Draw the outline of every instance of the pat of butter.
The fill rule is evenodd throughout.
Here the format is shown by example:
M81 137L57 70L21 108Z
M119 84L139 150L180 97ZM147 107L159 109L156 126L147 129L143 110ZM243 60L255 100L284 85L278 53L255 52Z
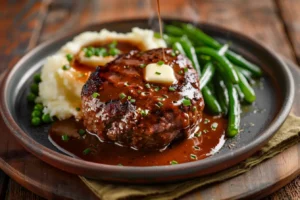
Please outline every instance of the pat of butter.
M115 56L106 56L104 57L100 56L96 56L86 57L84 51L81 51L79 55L79 62L82 64L92 67L103 66L109 62L110 62L115 59Z
M164 65L159 65L155 63L151 63L146 66L145 73L145 79L147 82L156 83L169 84L173 84L177 82L174 72L173 68L171 66L163 64Z

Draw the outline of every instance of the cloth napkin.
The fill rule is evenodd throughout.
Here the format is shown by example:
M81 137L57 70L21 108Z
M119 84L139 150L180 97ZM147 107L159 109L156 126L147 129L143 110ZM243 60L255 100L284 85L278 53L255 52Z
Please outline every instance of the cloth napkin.
M103 181L88 179L84 177L80 177L83 182L101 199L106 200L114 200L126 198L126 199L135 197L138 199L172 199L177 198L195 189L205 186L205 185L223 181L249 171L253 167L259 164L265 160L273 157L288 148L300 142L300 118L293 115L289 115L285 122L277 132L259 152L240 163L232 167L212 175L196 178L182 182L158 185L137 185L110 183Z

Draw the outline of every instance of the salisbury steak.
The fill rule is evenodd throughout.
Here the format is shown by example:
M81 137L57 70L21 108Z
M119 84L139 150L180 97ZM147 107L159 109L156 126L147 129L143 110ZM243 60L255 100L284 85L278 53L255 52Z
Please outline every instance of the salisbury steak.
M130 147L136 149L160 150L165 148L173 141L179 139L188 137L195 132L201 119L204 106L204 102L199 87L199 78L190 61L182 55L175 54L171 49L164 49L165 55L165 59L163 59L162 49L156 49L144 52L132 51L127 54L121 55L113 61L107 64L103 67L98 67L94 73L92 73L82 90L82 108L84 124L89 132L96 133L101 140L113 142L117 144ZM148 64L155 63L163 63L172 67L177 81L175 84L169 85L148 83L145 79L145 69Z

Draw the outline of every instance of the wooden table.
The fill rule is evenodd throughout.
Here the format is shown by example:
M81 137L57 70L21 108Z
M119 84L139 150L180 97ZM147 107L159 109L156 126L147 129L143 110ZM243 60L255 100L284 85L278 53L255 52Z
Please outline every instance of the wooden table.
M89 23L101 22L116 19L139 17L155 17L154 0L91 0L87 1L73 0L58 0L54 1L48 0L0 0L0 73L9 67L14 65L26 52L45 40L83 26ZM283 56L300 65L300 0L184 0L175 0L169 1L165 0L161 0L161 9L164 16L191 19L196 21L207 22L226 27L243 33L251 37L256 39L268 47L273 49ZM0 171L0 199L42 199L24 188ZM283 188L266 198L267 199L300 199L300 176L294 180Z

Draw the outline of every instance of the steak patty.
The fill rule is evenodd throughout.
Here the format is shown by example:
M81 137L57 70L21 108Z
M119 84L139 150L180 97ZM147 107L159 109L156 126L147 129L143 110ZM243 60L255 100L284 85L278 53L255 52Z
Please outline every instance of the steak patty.
M82 90L82 102L83 122L88 131L97 134L101 140L111 142L136 149L157 150L161 150L167 147L172 141L188 137L195 132L201 119L204 106L204 102L200 91L199 78L190 61L182 55L176 54L170 49L155 49L143 52L133 51L119 56L113 61L107 64L103 67L99 67L91 75ZM149 64L158 62L162 61L173 68L178 83L171 85L155 84L147 83L144 77L145 67ZM166 54L163 60L163 50Z

